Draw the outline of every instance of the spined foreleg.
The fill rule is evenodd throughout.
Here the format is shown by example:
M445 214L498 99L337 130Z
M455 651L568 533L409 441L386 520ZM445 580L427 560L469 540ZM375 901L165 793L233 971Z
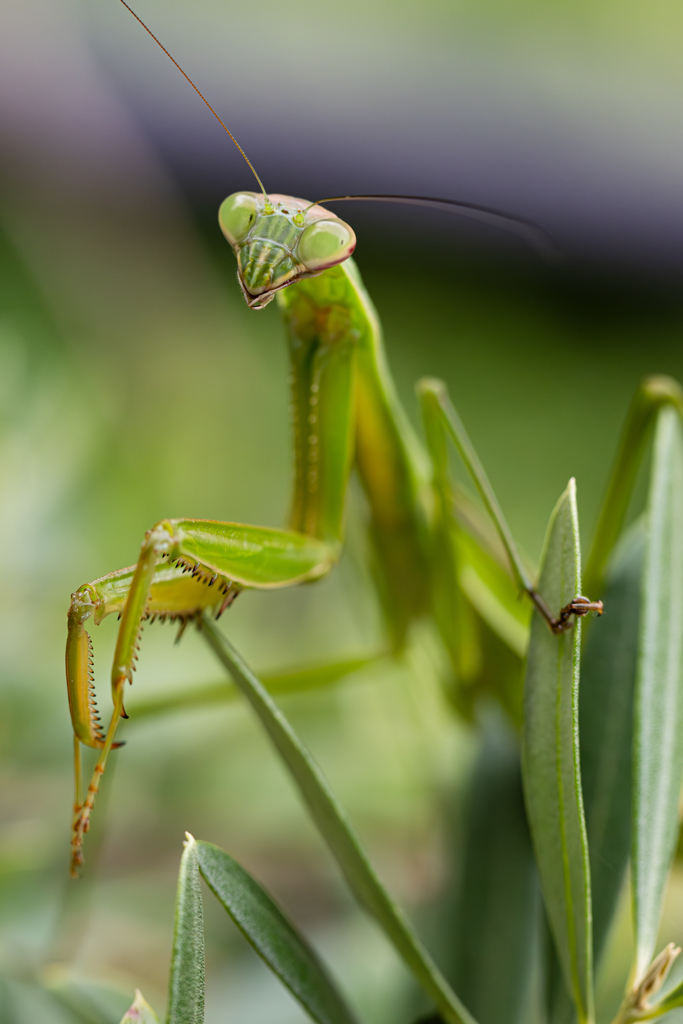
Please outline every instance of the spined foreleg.
M156 526L145 535L137 565L111 574L81 588L73 595L69 613L66 664L70 706L76 742L76 790L71 871L75 876L82 861L82 842L121 716L125 716L123 701L125 682L132 680L143 623L148 618L170 618L180 620L183 625L209 608L220 614L243 587L274 589L318 578L329 571L338 555L337 546L295 532L200 520L166 520ZM119 612L120 622L111 677L114 710L105 736L102 730L94 701L90 639L84 626L91 615L97 623L113 612ZM83 804L80 795L80 742L101 751Z

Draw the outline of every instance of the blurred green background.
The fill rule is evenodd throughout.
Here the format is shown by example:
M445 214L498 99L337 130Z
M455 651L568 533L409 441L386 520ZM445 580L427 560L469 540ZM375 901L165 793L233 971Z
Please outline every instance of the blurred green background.
M279 525L286 516L291 467L285 351L275 305L258 314L247 311L234 278L234 260L214 221L221 197L253 184L234 147L183 79L116 0L25 0L5 4L0 15L0 770L0 963L15 1001L41 999L30 987L35 977L89 976L163 1006L177 867L184 830L224 846L258 875L315 937L369 1021L409 1020L408 982L391 951L353 906L256 725L238 704L135 722L135 700L216 680L221 674L191 630L178 648L168 627L147 629L125 734L87 845L88 867L79 887L67 880L72 744L62 672L68 595L80 584L134 560L144 531L161 517L192 516ZM445 3L441 0L239 5L217 0L139 0L138 9L233 129L270 189L314 198L341 192L411 192L491 204L536 220L555 236L567 259L551 269L505 234L426 211L337 207L358 231L357 260L383 321L391 365L410 416L415 420L414 382L425 373L445 378L522 546L536 559L549 512L570 475L577 476L583 533L590 531L628 401L641 375L661 371L683 379L683 205L680 38L683 14L675 3ZM322 763L394 893L420 916L448 877L453 814L476 748L475 735L448 710L435 678L438 655L424 636L406 667L365 674L328 692L288 699L285 708ZM364 561L361 502L351 494L348 550L332 579L292 593L242 595L224 621L229 635L259 670L372 651L381 644L380 621ZM208 905L208 1022L291 1024L305 1019L214 908ZM101 707L110 707L106 685L115 627L108 621L94 635ZM666 939L683 939L683 883L675 878L667 910Z

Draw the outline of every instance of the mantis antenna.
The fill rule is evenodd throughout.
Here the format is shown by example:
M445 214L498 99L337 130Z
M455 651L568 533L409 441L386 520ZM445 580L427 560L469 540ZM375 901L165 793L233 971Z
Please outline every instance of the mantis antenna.
M418 206L444 208L450 212L456 213L496 225L525 239L548 261L556 262L562 257L552 238L541 228L533 222L486 206L454 200L420 196L373 194L369 195L348 195L326 198L310 204L309 209L318 204L351 200L399 203ZM247 155L215 110L192 80L151 30L125 0L120 1L157 44L176 67L216 118L237 148L256 179L268 205L270 201L262 182Z
M188 82L216 118L237 148L254 175L268 204L269 198L261 180L245 152L217 113L199 89L165 47L151 30L129 5L125 0L121 0L121 2L163 51Z
M487 206L455 200L424 196L379 194L345 195L318 200L316 205L349 200L362 201L387 202L432 208L441 208L447 211L491 224L518 235L532 245L543 258L549 262L556 263L562 259L562 255L551 236L542 228L533 221Z

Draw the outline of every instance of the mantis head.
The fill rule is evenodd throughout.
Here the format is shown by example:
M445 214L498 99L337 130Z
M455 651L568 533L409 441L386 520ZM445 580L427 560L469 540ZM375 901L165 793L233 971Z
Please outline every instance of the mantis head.
M318 275L324 270L345 261L354 251L357 240L352 229L335 215L322 207L297 198L276 194L267 197L257 192L237 192L225 199L219 210L219 223L224 235L233 248L238 262L238 278L249 308L261 309L271 301L277 291L299 280Z

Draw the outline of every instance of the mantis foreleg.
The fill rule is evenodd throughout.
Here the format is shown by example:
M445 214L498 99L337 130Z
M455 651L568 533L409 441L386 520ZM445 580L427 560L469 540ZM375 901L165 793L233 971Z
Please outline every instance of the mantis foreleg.
M155 526L144 539L137 565L83 587L72 597L66 655L68 689L76 739L101 751L84 804L80 806L80 781L77 786L72 855L72 874L76 873L82 859L82 841L121 716L125 714L123 706L124 683L132 678L143 621L149 616L166 615L187 622L209 608L219 613L243 586L271 589L315 579L327 573L338 556L338 546L297 532L199 520L165 520ZM90 642L84 624L93 613L97 622L115 610L121 614L111 678L114 711L105 737L101 731L92 693ZM80 759L77 755L75 775L80 776ZM189 580L183 577L186 572L193 573Z

